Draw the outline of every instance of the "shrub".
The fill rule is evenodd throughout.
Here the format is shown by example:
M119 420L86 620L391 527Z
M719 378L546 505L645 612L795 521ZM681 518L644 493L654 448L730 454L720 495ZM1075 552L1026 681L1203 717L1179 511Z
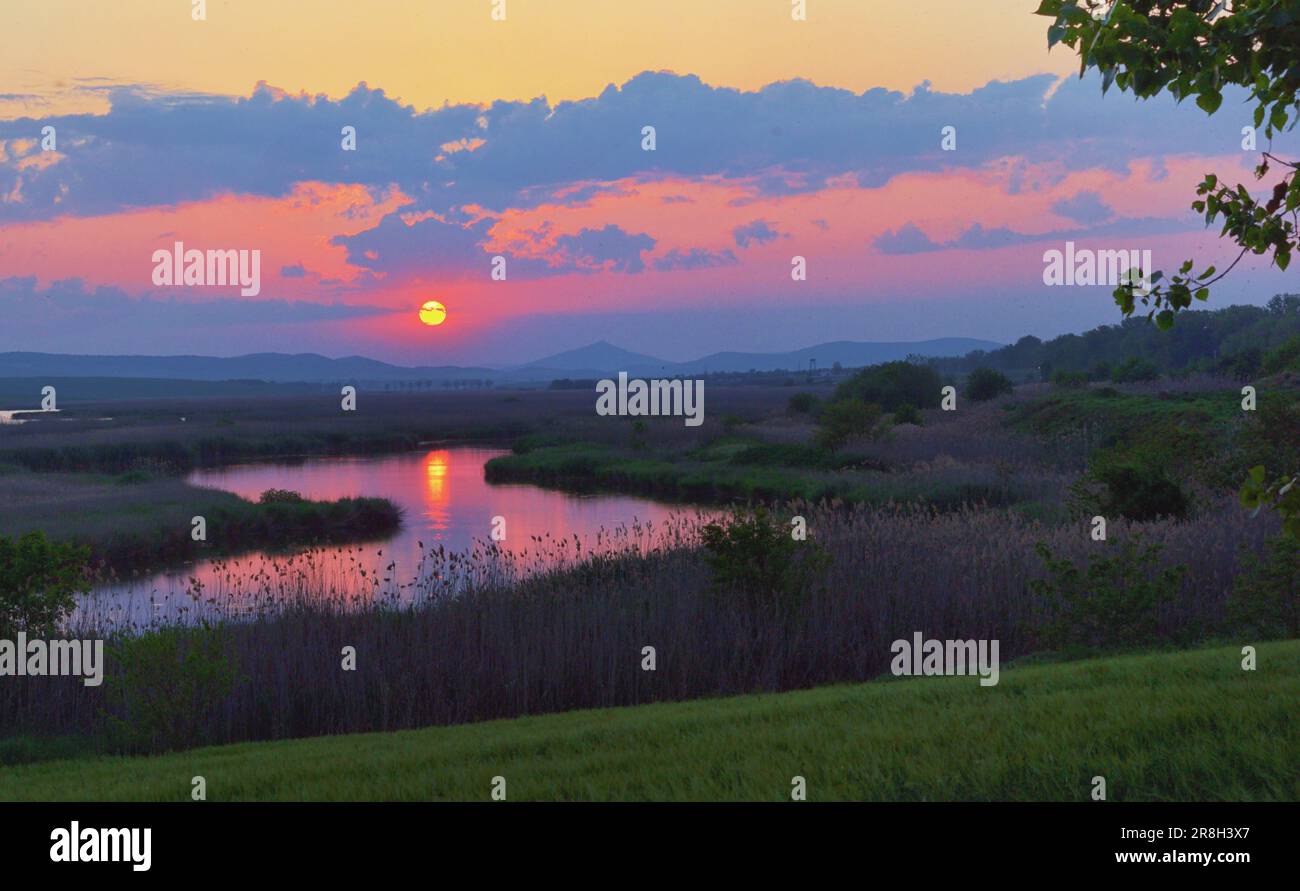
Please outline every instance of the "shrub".
M282 503L302 503L304 500L300 493L294 491L272 488L262 492L259 500L261 504Z
M1282 391L1278 390L1265 393L1255 412L1247 413L1246 424L1241 434L1241 442L1247 464L1266 464L1279 470L1293 469L1297 462L1297 443L1300 443L1300 393Z
M1234 588L1228 602L1229 621L1240 630L1267 638L1300 638L1300 546L1294 538L1278 536L1266 541L1264 557L1247 554L1243 560L1243 569L1234 581Z
M873 433L881 415L880 406L853 399L838 399L824 407L819 417L820 428L817 434L817 443L825 449L835 450L851 439Z
M829 564L829 556L818 542L794 540L790 525L781 522L761 506L751 513L736 512L726 523L714 521L703 527L701 537L707 551L707 561L712 571L712 587L715 592L740 596L752 607L774 604L787 615L796 612L811 589L821 578Z
M919 409L914 405L910 403L905 403L896 408L893 414L893 422L895 425L904 424L910 424L921 426L924 424L923 417Z
M814 394L806 392L801 392L793 395L789 398L788 405L788 411L792 414L811 414L817 406L818 400Z
M1077 503L1106 517L1118 517L1144 522L1166 517L1177 519L1185 519L1191 506L1190 499L1177 482L1169 477L1163 467L1144 456L1114 457L1107 456L1096 461L1086 477L1072 489Z
M75 605L75 594L88 592L88 548L49 541L43 532L32 531L15 540L0 535L0 636L7 637L20 630L34 636L46 636L56 633L63 620Z
M1258 375L1262 364L1262 353L1258 347L1251 347L1220 359L1214 366L1216 372L1239 382L1249 381Z
M646 436L649 428L646 422L642 420L635 420L631 426L630 439L631 447L635 450L642 450L647 447Z
M1261 370L1266 374L1275 374L1287 371L1300 371L1300 335L1295 335L1264 355L1261 364Z
M114 746L127 751L159 751L184 748L198 743L214 709L230 694L239 679L232 648L227 647L228 633L220 626L200 625L192 627L169 626L135 637L120 638L110 650L119 668L107 678L109 702L115 702L121 713L106 716Z
M1179 591L1187 569L1184 565L1155 570L1161 545L1142 546L1141 536L1121 542L1103 545L1110 553L1089 558L1086 568L1081 569L1068 559L1055 557L1041 540L1034 546L1049 576L1030 581L1030 589L1039 597L1033 606L1040 625L1041 640L1050 648L1072 647L1119 647L1152 644L1159 638L1159 608L1173 601Z
M1051 381L1054 387L1072 389L1085 387L1088 382L1089 376L1082 372L1073 372L1062 370L1058 370L1052 374Z
M836 400L853 399L878 405L885 411L892 412L905 403L924 408L937 408L940 400L941 380L938 373L932 367L905 361L896 361L868 367L857 372L837 387Z
M1130 383L1156 380L1161 376L1158 367L1150 361L1144 358L1135 356L1129 358L1112 369L1111 380L1116 383Z
M966 396L973 401L987 401L1013 390L1013 385L1010 379L1001 372L989 367L981 367L973 370L967 378L966 387Z

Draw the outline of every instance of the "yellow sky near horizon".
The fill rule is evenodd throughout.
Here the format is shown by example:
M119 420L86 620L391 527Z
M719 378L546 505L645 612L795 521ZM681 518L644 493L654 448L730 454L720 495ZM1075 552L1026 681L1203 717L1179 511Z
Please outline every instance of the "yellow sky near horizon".
M791 0L506 0L506 21L492 20L493 0L207 0L206 21L191 19L192 0L43 0L39 3L5 3L0 9L0 94L36 95L0 102L0 117L33 116L102 109L102 100L80 87L94 83L143 83L167 89L246 96L259 80L287 90L341 97L361 80L421 109L451 103L547 97L553 101L589 97L646 69L699 75L706 83L749 89L796 76L858 92L878 86L905 91L928 79L938 91L966 92L993 79L1008 80L1040 72L1067 73L1075 68L1070 53L1046 51L1046 20L1032 14L1033 0L807 0L807 21L793 21Z

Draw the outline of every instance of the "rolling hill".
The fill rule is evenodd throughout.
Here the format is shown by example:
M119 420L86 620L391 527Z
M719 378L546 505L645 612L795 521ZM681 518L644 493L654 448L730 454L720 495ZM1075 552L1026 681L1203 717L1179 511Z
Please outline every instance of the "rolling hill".
M964 337L912 342L833 342L784 353L721 352L686 362L674 362L626 350L604 341L509 368L446 366L400 366L360 356L331 358L317 354L260 353L234 357L176 356L103 356L18 352L0 353L0 378L138 378L204 381L262 381L278 383L367 382L473 379L505 384L543 383L558 378L581 378L611 376L623 370L633 376L662 377L718 372L795 370L807 369L812 360L823 369L838 361L843 367L857 367L903 358L910 354L932 357L960 356L977 349L997 348L999 344Z

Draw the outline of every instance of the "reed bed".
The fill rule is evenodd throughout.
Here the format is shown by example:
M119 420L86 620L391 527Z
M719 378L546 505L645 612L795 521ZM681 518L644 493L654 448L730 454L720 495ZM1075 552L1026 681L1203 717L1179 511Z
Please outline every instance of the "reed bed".
M790 505L808 518L810 535L832 555L830 567L794 617L711 590L709 569L697 542L704 515L685 515L666 525L612 530L599 549L547 535L515 553L486 542L465 554L430 548L412 579L393 575L357 580L345 553L328 561L313 551L269 565L231 561L221 584L190 592L192 610L181 621L219 623L224 656L238 674L233 688L217 702L183 701L196 711L193 745L420 727L560 711L763 691L777 691L872 679L888 671L891 642L915 633L938 639L999 638L1003 661L1042 650L1029 582L1043 572L1032 552L1036 541L1079 561L1135 534L1162 546L1161 565L1184 564L1189 568L1178 597L1160 611L1159 636L1174 643L1200 638L1222 627L1225 604L1242 550L1257 550L1276 528L1267 517L1250 520L1226 497L1191 522L1111 523L1109 545L1090 540L1087 524L1047 524L1010 510L973 507L940 513L917 506ZM10 678L0 685L0 736L102 738L110 719L134 720L110 684L90 689L74 678ZM68 628L70 636L93 636L113 618L83 607ZM342 648L355 647L356 670L343 671ZM656 670L642 670L644 647L655 647ZM147 622L112 634L138 634L155 626Z

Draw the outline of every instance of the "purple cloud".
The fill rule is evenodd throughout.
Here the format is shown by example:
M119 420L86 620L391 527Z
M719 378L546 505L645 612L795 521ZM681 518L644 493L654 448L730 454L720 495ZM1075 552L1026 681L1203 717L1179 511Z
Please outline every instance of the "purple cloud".
M656 240L645 233L632 234L613 224L600 229L583 228L576 234L559 236L556 240L557 247L567 256L577 269L595 270L602 269L635 274L646 270L642 254L655 248Z
M774 240L781 236L781 233L771 227L765 220L755 220L748 224L737 227L733 230L733 236L737 245L742 248L747 248L751 244L764 244Z

